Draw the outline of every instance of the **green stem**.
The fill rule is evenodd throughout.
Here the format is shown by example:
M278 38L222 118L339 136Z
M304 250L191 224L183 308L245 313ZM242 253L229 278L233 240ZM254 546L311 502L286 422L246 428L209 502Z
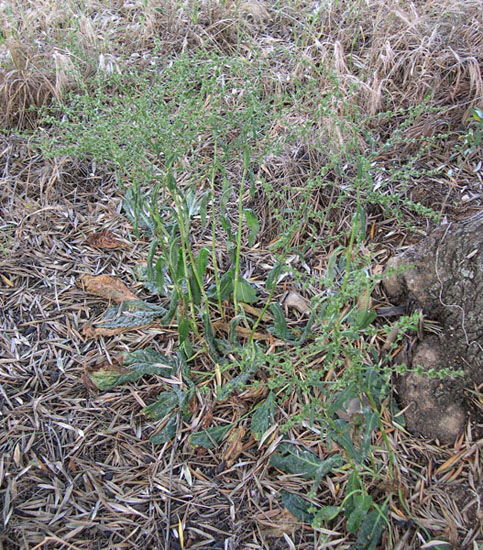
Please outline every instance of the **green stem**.
M218 307L223 320L225 319L225 315L222 304L220 282L219 272L217 263L216 252L216 214L214 206L215 189L214 185L216 172L217 152L217 142L215 139L214 148L214 158L211 176L210 189L211 187L212 215L212 245L211 250L214 273Z
M240 274L239 275L240 267L241 244L243 221L243 197L246 178L249 166L249 154L248 145L245 143L243 170L242 177L240 185L238 201L238 222L235 264L234 289L233 293L234 307L234 317L237 317L239 306L237 295L238 286Z

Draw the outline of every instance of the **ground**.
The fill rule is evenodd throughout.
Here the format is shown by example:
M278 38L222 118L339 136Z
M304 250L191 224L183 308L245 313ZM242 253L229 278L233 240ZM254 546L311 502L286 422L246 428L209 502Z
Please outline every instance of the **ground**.
M0 491L3 527L0 537L0 549L188 548L274 549L357 548L343 513L319 528L292 515L280 499L284 490L320 505L342 505L349 476L347 468L334 470L309 498L313 480L277 468L269 461L286 435L279 428L302 407L296 393L277 403L276 421L263 444L250 435L249 411L266 395L264 387L248 386L221 402L217 400L214 376L202 380L190 402L190 421L178 420L176 438L157 446L148 440L163 424L141 413L168 384L164 377L154 376L101 392L88 375L100 365L115 365L122 354L151 347L172 357L176 353L178 329L158 322L112 336L89 336L85 329L103 316L109 301L86 291L84 276L106 274L122 282L138 297L156 304L156 299L135 276L137 266L145 264L152 240L144 233L134 234L133 222L123 208L124 192L111 165L75 154L49 154L39 146L36 107L75 89L66 59L89 59L81 68L86 79L109 66L152 65L156 41L161 36L164 62L205 43L231 55L250 56L255 43L277 65L264 81L264 94L289 93L315 76L313 67L334 63L342 91L362 81L355 94L364 118L392 110L389 123L371 122L375 134L388 145L372 159L377 166L376 185L388 179L385 195L404 197L397 209L371 201L366 206L367 233L361 249L371 251L370 271L382 274L388 259L427 236L441 222L462 220L480 211L483 203L478 126L471 122L471 108L481 108L481 36L478 32L478 3L410 4L367 2L364 18L346 2L334 2L323 14L319 5L259 1L241 3L189 2L184 6L137 2L125 6L88 4L81 18L73 17L74 4L43 6L43 14L31 3L8 2L0 8L6 22L2 35L3 134L0 139L0 313L2 330L0 334ZM387 399L379 409L380 423L372 436L371 475L362 468L361 478L375 502L388 504L387 526L376 548L481 548L483 514L480 501L483 488L480 433L474 423L465 422L461 435L449 443L410 433ZM322 233L318 248L306 249L304 269L312 275L324 272L337 245L345 246L355 210L353 201L342 193L346 180L358 171L348 163L338 167L328 148L351 134L342 124L335 124L315 147L310 135L331 124L321 115L295 145L267 156L253 171L257 177L284 191L270 202L265 188L259 187L246 201L262 222L255 247L244 246L246 276L256 281L271 259L270 245L278 235L280 220L271 215L279 205L295 204L312 175L331 163L324 177L337 183L313 191L311 213L332 204L325 218L303 227L290 244L297 248L313 229ZM329 445L305 421L290 427L289 440L323 458L345 450ZM237 420L236 437L213 450L189 445L189 436L200 429ZM414 154L414 136L435 137L402 184L395 169ZM305 123L303 101L269 129L276 136ZM291 290L308 300L312 289L288 278L277 296L282 304ZM415 110L431 87L433 93L428 110L412 118L405 109ZM375 306L394 308L379 284L372 295ZM200 159L212 158L213 144L208 140L198 146ZM376 354L387 355L386 343L378 332L374 339ZM227 165L228 177L240 180L241 162ZM395 356L419 338L411 333L393 352ZM300 305L289 326L303 326L304 308ZM61 133L54 125L39 128L54 140ZM317 71L317 87L329 86L330 77ZM79 32L82 39L67 44L67 30ZM474 408L481 408L481 386L473 392ZM387 475L390 452L396 459L393 478ZM299 30L311 13L313 24L306 33ZM197 221L195 241L206 239ZM433 207L440 217L434 220L423 207ZM258 378L268 385L269 372L258 372ZM274 339L262 325L259 338ZM371 145L358 135L368 155ZM409 200L420 204L420 209L408 208ZM315 356L312 369L325 359ZM224 384L233 375L222 372ZM236 219L236 204L228 209Z

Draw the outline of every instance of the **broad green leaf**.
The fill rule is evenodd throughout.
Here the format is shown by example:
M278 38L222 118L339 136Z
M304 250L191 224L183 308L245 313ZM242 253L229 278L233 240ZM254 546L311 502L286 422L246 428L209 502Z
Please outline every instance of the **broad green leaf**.
M150 438L150 442L154 444L163 444L169 441L173 440L176 435L177 427L177 416L175 413L169 420L163 428L156 434Z
M248 245L251 247L255 242L255 240L260 228L260 224L256 215L251 209L244 209L244 214L247 225L249 229Z
M283 264L277 263L275 265L270 271L267 276L267 279L265 285L266 289L270 292L272 290L273 286L277 284L278 280L283 269Z
M293 336L287 325L284 312L280 305L277 303L270 304L270 309L273 315L274 319L274 325L271 330L277 337L281 339L285 342L293 342L294 340Z
M337 262L338 256L343 249L343 246L338 246L332 253L329 258L326 270L324 277L324 282L326 286L332 286L332 285L337 274Z
M370 449L372 441L372 436L374 429L378 426L379 420L379 416L377 413L366 410L363 415L364 424L362 440L361 449L361 453L364 460L369 456Z
M368 310L363 310L359 311L352 311L350 319L351 323L355 328L360 329L365 329L377 318L377 314L372 310L366 311Z
M154 225L149 215L146 214L139 198L136 194L136 191L132 186L126 190L122 204L123 209L130 220L132 221L135 228L143 230L147 236L152 236L154 233Z
M356 448L352 440L351 428L351 424L342 419L335 420L328 431L328 437L331 439L344 449L351 458L353 460L359 464L363 462L365 458L360 450Z
M333 418L339 410L345 410L348 402L353 399L359 397L359 392L355 388L353 383L341 391L334 394L331 399L328 409L328 415Z
M188 218L192 218L198 214L200 209L200 203L196 189L191 188L184 196L184 201L186 206Z
M222 192L220 200L220 212L223 218L225 214L228 201L232 192L232 187L228 178L224 177L223 179L223 183Z
M151 244L150 247L147 259L146 273L149 281L154 281L155 277L155 275L153 267L154 255L157 249L157 247L159 243L159 239L154 239Z
M204 331L204 335L205 339L208 344L209 349L211 357L216 360L218 356L217 349L215 342L213 331L213 327L211 321L210 316L208 311L202 311L201 316L203 321Z
M242 313L230 320L229 327L229 340L234 347L240 346L239 345L239 340L237 330L237 328L243 319Z
M221 300L225 301L229 299L232 295L233 291L233 286L234 270L230 269L222 276L219 282L220 288L220 292ZM213 285L208 289L207 294L209 298L217 298L217 288Z
M250 303L248 304L254 303L258 301L257 295L255 290L246 279L241 277L238 279L237 292L237 300L241 302Z
M356 239L362 241L366 238L366 214L364 208L358 204L356 212L353 217L352 223L356 225L355 229L356 233Z
M313 505L298 495L284 491L281 491L282 502L285 508L294 516L300 521L306 523L311 524L314 519L314 514L308 511Z
M366 386L365 391L366 393L371 395L375 402L378 407L380 406L380 402L386 397L389 391L389 387L388 384L381 375L375 368L368 367L365 372L365 382Z
M235 346L226 339L216 338L214 338L214 342L216 351L225 356L235 351Z
M168 171L166 177L166 185L170 192L172 194L176 193L177 189L176 179L175 178L172 171L172 165L168 166Z
M372 504L372 500L371 496L366 493L358 494L354 495L352 499L353 509L347 520L346 525L347 530L351 533L356 533L360 527L364 519L365 519Z
M193 302L196 306L200 306L202 296L201 289L196 276L192 269L190 267L189 283L190 287L191 295Z
M483 123L483 110L476 108L471 108L470 110L473 120L474 120L481 123L482 121Z
M203 195L201 200L200 203L199 210L201 221L201 226L204 227L206 223L207 213L207 206L210 201L212 196L211 191L206 191Z
M300 474L307 479L320 479L335 468L340 467L343 463L342 455L336 454L324 460L322 460L315 454L305 450L300 450L294 445L286 443L282 443L279 447L278 452L274 454L270 457L270 464L275 467L285 472L295 474Z
M225 434L231 429L232 425L231 423L223 426L217 426L209 428L200 432L195 433L190 436L189 441L190 445L194 447L200 446L209 449L213 449L220 444Z
M316 512L315 521L322 523L322 522L329 521L335 518L341 512L341 508L337 506L323 506Z
M160 323L163 325L169 325L174 317L176 313L179 300L178 293L174 290L171 295L170 305L168 310L165 315L161 318Z
M178 332L179 342L181 346L185 341L188 338L191 331L191 325L190 320L186 317L180 315L178 318Z
M233 235L231 226L231 222L228 217L224 216L225 215L220 215L220 222L223 228L227 234L228 238L229 241L233 241Z
M209 260L210 252L208 248L202 248L199 253L196 259L196 268L198 276L201 282L203 282L203 280Z
M189 319L185 317L178 317L178 325L179 347L184 353L187 358L191 357L193 353L193 349L189 339L189 337L191 330L191 324Z
M137 280L143 282L144 288L153 294L158 294L158 290L156 284L153 280L149 278L147 266L145 266L138 264L133 270L135 276Z
M141 350L137 350L126 354L123 365L132 369L145 369L152 368L158 370L148 373L151 374L159 374L166 377L170 376L175 365L175 361L170 356L169 358L150 347L148 347Z
M344 510L346 517L349 517L354 510L354 496L359 492L362 487L360 479L355 469L351 474L346 485L346 494L347 498Z
M102 391L108 390L123 384L136 381L145 375L153 375L170 376L173 368L171 360L149 348L145 350L140 350L127 355L124 361L122 369L118 370L100 369L90 374L89 376L93 383Z
M376 550L378 546L384 529L386 511L384 507L381 514L378 510L374 510L367 515L363 522L357 537L356 543L351 546L351 550Z
M242 373L231 380L222 387L218 395L218 400L222 401L226 399L234 390L239 389L243 389L249 380L253 377L257 370L257 365L253 365L248 368Z
M122 329L127 329L146 325L151 323L156 319L161 318L166 312L165 308L160 306L139 300L125 301L118 305L109 307L106 311L103 319L100 323L96 324L96 329L100 334L104 331L114 331Z
M166 265L164 260L161 256L156 262L154 272L155 270L155 278L154 280L157 292L162 296L165 296L165 291L164 287L165 283L165 278L164 274L165 266Z
M159 420L164 418L174 410L179 405L183 405L180 402L180 397L173 389L159 394L155 402L149 405L142 410L149 418Z
M257 441L260 441L264 433L272 426L273 422L275 406L275 394L271 391L266 398L256 409L252 415L251 424L251 433Z

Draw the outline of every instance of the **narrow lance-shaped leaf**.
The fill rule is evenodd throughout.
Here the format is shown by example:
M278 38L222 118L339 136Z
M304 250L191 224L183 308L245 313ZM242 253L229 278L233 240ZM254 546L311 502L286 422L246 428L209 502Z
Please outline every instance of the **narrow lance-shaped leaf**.
M104 318L100 323L96 324L95 335L114 335L133 328L147 325L160 318L167 312L163 307L148 303L141 300L130 300L121 303L119 306L112 306L107 309L105 313Z
M333 469L342 465L343 461L341 455L337 454L326 459L322 460L316 455L308 451L297 449L293 444L282 443L279 448L279 452L272 455L269 462L275 467L288 473L301 474L303 478L310 479L321 478Z
M160 257L156 262L155 267L155 281L156 289L159 294L163 296L165 295L165 291L164 287L165 283L165 278L164 274L165 266L165 262L164 258Z
M195 433L190 436L189 441L190 445L194 447L199 446L203 447L207 449L213 449L220 444L225 435L231 428L233 424L228 424L223 426L217 426L209 428L200 432Z
M169 414L178 406L180 405L180 399L178 395L175 391L171 390L159 394L155 402L146 407L141 411L144 413L150 418L158 420L165 418Z
M347 520L346 525L347 530L351 533L356 533L360 527L364 519L365 519L372 504L372 500L371 496L366 493L360 493L353 496L353 509Z
M260 228L260 224L256 215L251 209L244 209L244 214L245 218L249 231L248 243L251 248L255 242L255 240Z
M177 425L177 416L175 413L168 421L164 427L156 434L150 438L151 443L156 444L163 444L169 441L173 440L176 435Z
M198 214L200 209L200 201L197 193L195 189L190 189L184 196L184 201L187 213L188 218L192 218Z
M273 422L275 406L275 394L271 391L266 398L256 409L252 415L251 424L251 432L257 441L261 439L264 433L272 426Z
M190 267L189 283L190 287L191 295L193 302L196 306L200 305L202 296L201 292L201 288L196 275L194 271Z
M257 365L252 365L239 375L234 378L224 385L218 395L218 399L221 401L225 400L235 389L243 389L247 383L254 375L258 369Z
M300 521L306 523L311 524L314 519L314 514L308 511L313 505L298 495L293 493L290 493L285 491L281 491L282 502L285 508L294 516Z
M329 258L324 278L325 285L330 287L333 283L337 273L337 260L339 253L344 249L339 245L332 253Z
M330 506L325 506L319 509L316 514L315 521L319 524L316 526L320 526L321 522L329 521L335 518L341 512L341 508L337 506L332 506L328 505Z
M356 542L351 548L351 550L376 550L379 544L387 520L385 521L387 513L385 507L381 510L374 510L369 513L364 520L358 534Z
M223 180L223 185L222 192L220 200L220 212L223 217L226 213L226 209L228 201L232 192L232 187L228 178L224 177Z
M246 279L241 277L238 279L237 292L237 300L240 302L250 303L254 303L258 301L257 295L255 290Z
M149 250L147 260L147 276L149 281L153 282L155 278L154 267L153 269L154 256L156 251L159 244L159 239L154 239L151 244Z
M271 291L274 285L276 285L284 267L283 264L277 263L275 265L270 271L267 276L266 282L265 284L267 291Z
M201 315L203 322L204 329L205 335L205 339L208 344L211 357L216 358L218 354L217 351L214 337L213 328L209 314L207 311L202 311Z
M202 248L199 253L196 259L196 267L197 273L201 283L203 283L203 279L209 262L210 252L208 248Z
M202 198L200 202L200 206L199 211L201 222L201 226L204 227L206 223L207 213L207 208L212 196L211 191L208 191L204 193Z
M290 331L287 324L283 310L278 303L271 303L270 308L274 318L274 326L270 329L277 337L282 339L285 342L293 342L294 340L293 336Z
M189 340L189 335L191 331L191 324L188 318L179 316L178 321L178 325L179 347L184 353L187 358L191 357L193 353L193 349L191 344Z
M230 268L221 278L219 282L220 288L220 292L221 300L228 300L231 296L233 292L234 286L234 270ZM216 298L217 294L216 287L213 285L208 289L207 294L209 298Z
M89 376L93 383L102 391L108 390L120 385L138 380L143 376L155 374L163 376L170 376L173 368L173 364L170 359L149 348L128 354L125 358L122 369L101 369L93 372Z

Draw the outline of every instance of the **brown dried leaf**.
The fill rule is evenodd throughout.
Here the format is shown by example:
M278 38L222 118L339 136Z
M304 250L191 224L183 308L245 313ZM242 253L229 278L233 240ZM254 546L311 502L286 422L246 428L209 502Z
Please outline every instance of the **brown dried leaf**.
M96 390L103 389L102 384L96 384L96 380L104 381L104 380L108 381L117 376L129 373L128 369L123 368L122 364L122 360L115 359L112 363L105 361L91 367L84 366L84 374L82 378L82 381L88 389L92 389Z
M90 233L86 240L88 244L93 247L107 249L126 248L129 246L122 241L116 238L112 232L108 230L101 230L103 231Z
M222 458L225 463L227 468L230 468L243 450L243 438L246 432L246 430L241 426L231 431L226 443Z
M295 292L290 292L285 301L285 305L297 309L300 313L305 314L310 314L311 310L310 305L307 300L297 293Z
M87 338L95 338L99 336L114 336L128 332L130 332L144 328L152 327L156 323L146 323L138 325L126 327L122 326L114 328L108 328L98 327L96 328L91 325L85 325L82 330L82 334Z
M82 278L82 282L86 291L90 293L112 301L119 302L130 300L136 300L137 296L129 290L125 284L118 280L108 275L102 275L96 276L86 275Z
M212 408L209 408L205 414L204 413L203 419L201 423L201 427L204 429L209 428L213 420L213 413Z

